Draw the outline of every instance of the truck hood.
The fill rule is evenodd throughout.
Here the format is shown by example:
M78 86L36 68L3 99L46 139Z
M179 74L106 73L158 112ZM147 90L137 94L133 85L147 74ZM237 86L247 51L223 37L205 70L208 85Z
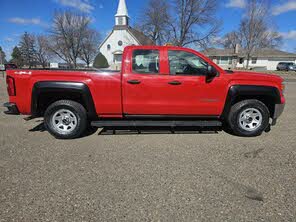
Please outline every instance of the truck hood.
M257 72L239 71L233 71L232 75L239 77L239 79L249 80L253 79L256 80L260 80L272 82L280 83L284 81L285 80L281 77L277 75L273 74L266 74Z

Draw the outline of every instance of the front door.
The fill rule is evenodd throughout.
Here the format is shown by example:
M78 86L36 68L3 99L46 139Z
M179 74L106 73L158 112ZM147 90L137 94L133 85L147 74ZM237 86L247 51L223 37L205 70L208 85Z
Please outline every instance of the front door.
M179 50L168 50L169 70L169 83L175 82L177 85L170 85L166 87L166 95L168 95L166 100L170 102L170 110L175 113L180 115L215 116L220 115L224 106L225 100L227 93L227 82L217 71L217 76L209 81L208 82L207 75L209 64L197 54L191 52Z

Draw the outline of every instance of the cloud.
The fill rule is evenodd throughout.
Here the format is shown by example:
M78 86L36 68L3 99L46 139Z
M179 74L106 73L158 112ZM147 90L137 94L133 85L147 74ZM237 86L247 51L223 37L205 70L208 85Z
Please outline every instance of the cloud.
M272 9L272 13L273 15L277 15L290 11L296 10L296 2L295 0L291 0L283 4L274 6Z
M246 4L245 0L229 0L229 1L226 5L226 7L231 8L231 7L234 8L244 8Z
M12 17L14 18L10 18L8 21L11 23L25 25L31 24L34 25L44 25L44 23L38 18L33 18L29 19L17 17Z
M293 31L286 32L282 32L280 33L283 38L286 39L292 40L296 40L296 30L291 30Z
M88 0L54 0L58 3L64 6L71 7L76 9L80 11L85 13L89 13L94 10L94 7L90 4Z
M13 38L7 37L3 40L6 42L13 42L15 40Z
M103 4L100 4L99 7L99 9L103 9L104 8Z

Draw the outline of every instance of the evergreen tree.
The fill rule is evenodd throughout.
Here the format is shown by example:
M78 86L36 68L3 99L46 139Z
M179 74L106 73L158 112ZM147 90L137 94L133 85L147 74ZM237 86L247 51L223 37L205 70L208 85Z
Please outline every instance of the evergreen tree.
M2 49L1 45L0 47L0 64L2 64L6 63L5 56L6 58L6 56L3 50Z
M108 68L109 66L108 62L106 58L103 54L99 53L96 57L94 61L93 67L98 68Z
M16 46L15 46L11 55L11 59L10 62L13 63L19 67L19 68L23 66L24 65L24 61L20 51L18 47Z
M24 65L28 65L30 69L36 62L36 41L34 36L29 34L26 31L22 36L19 45L19 49L21 53L21 55L24 61Z

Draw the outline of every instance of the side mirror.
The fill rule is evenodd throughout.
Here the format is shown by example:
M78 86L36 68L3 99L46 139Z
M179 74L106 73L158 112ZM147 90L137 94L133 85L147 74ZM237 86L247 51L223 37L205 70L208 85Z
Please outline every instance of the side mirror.
M215 68L213 66L209 65L208 64L207 71L207 77L209 78L213 78L217 76L217 72Z
M5 65L1 64L0 65L0 71L6 71Z

